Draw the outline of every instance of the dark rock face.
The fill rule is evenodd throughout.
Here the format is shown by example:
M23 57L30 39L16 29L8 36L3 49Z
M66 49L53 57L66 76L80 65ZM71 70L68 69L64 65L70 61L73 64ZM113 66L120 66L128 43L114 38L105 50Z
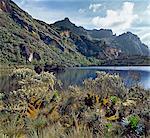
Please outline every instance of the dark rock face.
M105 38L110 37L114 37L112 30L106 29L95 30L97 29L89 30L87 30L80 26L79 27L74 24L67 18L65 18L65 19L54 23L54 26L56 26L62 29L64 29L68 30L77 35L82 36L86 36L87 38L89 37L97 39Z
M39 61L40 59L41 61L41 57L40 54L36 53L38 52L33 52L33 59L35 59Z
M39 32L40 39L44 41L44 43L48 45L52 43L50 42L54 39L52 39L47 35L41 32Z
M126 56L138 55L141 56L149 56L150 54L150 52L147 46L142 43L138 36L133 34L130 32L128 32L118 36L114 35L113 34L112 30L107 29L103 29L97 30L96 29L92 30L87 30L82 27L79 27L72 23L70 21L68 18L63 19L65 20L59 21L54 23L54 26L56 26L60 28L64 28L67 30L71 31L71 35L70 37L73 41L77 47L77 50L86 56L95 56L99 55L98 57L102 57L97 53L102 53L103 40L107 45L107 47L114 48L115 48L122 51L122 53L126 54ZM107 56L104 52L102 55L106 55L107 58ZM109 54L108 56L110 56Z
M102 38L113 37L113 34L112 30L106 29L102 29L98 30L94 29L95 30L88 30L88 34L89 33L91 37L95 38L100 39Z
M34 32L33 31L35 32L36 31L34 27L26 22L23 18L18 15L14 10L11 15L14 21L18 24L23 28L24 28L30 32Z
M42 67L39 66L35 66L34 69L36 73L40 74L42 71Z
M53 45L57 48L61 50L63 53L65 50L65 49L58 41L54 40L51 42L51 45Z
M23 45L25 44L20 44L20 53L24 58L25 56L26 60L28 60L30 56L31 53L28 47L29 46ZM40 54L36 53L38 52L33 52L33 59L35 59L39 61L40 59L41 61L41 57Z
M30 51L28 47L26 45L22 44L20 46L20 54L26 58L27 59L28 59L30 55Z
M41 32L39 32L40 39L44 41L45 44L49 45L53 45L58 48L62 51L64 52L64 47L55 40L53 39L49 36Z
M44 69L45 72L57 72L65 70L64 69L64 67L62 66L55 65L51 65L45 64Z
M127 33L122 34L118 36L113 40L112 45L113 46L120 49L127 55L132 56L136 55L143 56L148 56L150 51L149 50L147 46L143 44L142 43L140 40L140 38L136 35L132 34L131 32L127 32Z
M19 17L15 12L14 14L13 12L12 17L16 22L17 23L21 25L23 27L27 26L27 25L26 21L25 23L23 19L19 18Z

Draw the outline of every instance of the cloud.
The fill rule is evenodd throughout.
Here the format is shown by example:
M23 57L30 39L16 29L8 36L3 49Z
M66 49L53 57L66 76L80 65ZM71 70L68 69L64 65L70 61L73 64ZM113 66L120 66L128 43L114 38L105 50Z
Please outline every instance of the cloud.
M139 37L140 35L140 37L142 41L143 42L149 46L150 49L150 18L149 20L150 12L150 4L148 4L148 5L145 9L144 11L143 9L143 12L139 14L139 19L136 25L135 26L135 31L133 28L133 32L135 32Z
M102 5L99 3L95 4L90 4L89 9L93 11L93 12L97 12L100 8Z
M146 14L150 15L150 3L147 7L146 12Z
M150 49L150 27L140 27L136 28L138 30L136 31L135 31L138 36L140 36L140 37L142 41L143 42L149 46Z
M132 23L138 18L138 15L133 13L134 7L134 3L128 2L124 2L121 10L107 10L106 16L104 17L102 17L98 16L93 18L92 21L92 22L96 27L101 28L109 28L113 30L114 32L119 33L124 31L131 27Z
M80 14L81 12L81 14L86 12L86 9L81 9L81 7L78 11Z

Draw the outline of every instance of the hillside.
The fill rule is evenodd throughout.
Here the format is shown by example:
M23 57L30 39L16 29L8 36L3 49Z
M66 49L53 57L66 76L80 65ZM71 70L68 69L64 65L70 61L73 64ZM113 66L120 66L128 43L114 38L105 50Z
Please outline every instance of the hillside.
M82 55L78 52L77 51L75 45L64 37L62 36L55 30L47 24L41 21L36 20L32 18L29 14L25 12L21 9L14 3L10 0L2 0L0 3L0 9L1 7L0 14L0 47L1 51L0 54L1 60L0 60L2 63L21 64L26 64L26 62L29 62L29 58L32 58L30 59L32 63L40 62L41 64L47 63L45 62L56 64L54 63L60 64L64 64L68 66L74 65L89 64L90 62Z
M0 3L0 64L15 64L19 65L26 64L40 64L44 65L46 63L50 64L54 64L66 66L79 66L96 65L100 65L110 63L111 65L115 64L112 62L120 59L123 63L124 61L122 59L129 59L136 56L134 64L137 65L149 65L149 51L147 46L143 44L137 36L131 33L126 33L119 36L113 35L113 31L105 29L95 30L87 30L82 27L79 27L74 24L67 18L63 20L50 25L42 21L37 20L17 6L13 1L9 0L1 0ZM129 66L131 62L125 62Z

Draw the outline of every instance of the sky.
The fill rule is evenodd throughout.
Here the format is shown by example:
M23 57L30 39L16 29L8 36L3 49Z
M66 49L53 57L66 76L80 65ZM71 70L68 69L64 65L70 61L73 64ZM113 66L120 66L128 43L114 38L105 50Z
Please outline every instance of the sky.
M45 22L50 24L63 19L68 16L69 20L74 23L78 26L82 26L87 29L102 29L100 28L108 29L112 29L113 33L118 35L123 33L129 31L139 36L143 43L147 44L150 48L150 0L12 0L16 3L24 10L30 14L33 17L40 20L45 21Z

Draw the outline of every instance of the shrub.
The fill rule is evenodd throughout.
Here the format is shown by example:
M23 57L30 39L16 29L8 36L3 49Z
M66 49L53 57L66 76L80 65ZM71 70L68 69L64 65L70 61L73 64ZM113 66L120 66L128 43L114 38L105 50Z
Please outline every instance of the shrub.
M129 124L131 125L131 128L135 129L137 126L139 122L140 121L139 116L135 115L132 115L128 117Z
M103 95L103 97L114 95L115 95L120 98L123 99L125 94L127 91L122 80L119 76L120 75L112 75L108 73L104 72L97 72L97 76L95 80L89 79L84 81L84 85L85 89L87 89L89 91L94 91L98 93L99 94Z
M20 68L22 69L17 69L13 71L11 75L10 75L12 79L14 79L19 80L28 78L32 77L36 74L35 71L31 70L33 69L25 68Z

